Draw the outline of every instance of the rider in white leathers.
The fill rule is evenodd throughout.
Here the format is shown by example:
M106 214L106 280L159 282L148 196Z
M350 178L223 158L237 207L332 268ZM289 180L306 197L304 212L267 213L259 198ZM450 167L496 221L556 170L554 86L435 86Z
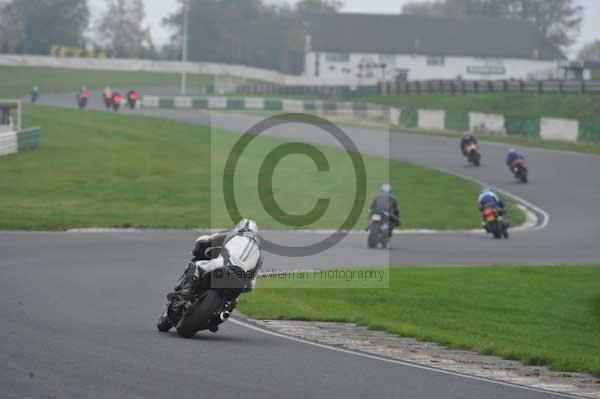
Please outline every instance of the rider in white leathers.
M227 231L207 236L201 236L196 241L195 247L192 253L194 257L186 271L175 288L175 293L184 295L193 290L194 284L200 277L201 272L209 272L227 265L237 266L253 277L247 291L251 291L256 286L256 279L263 261L258 234L258 226L254 220L243 219L232 231Z

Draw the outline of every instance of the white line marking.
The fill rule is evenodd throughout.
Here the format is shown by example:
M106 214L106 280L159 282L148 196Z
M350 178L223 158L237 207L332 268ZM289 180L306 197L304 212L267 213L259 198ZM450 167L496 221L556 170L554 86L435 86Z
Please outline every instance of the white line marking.
M505 386L513 388L543 393L550 393L554 395L566 398L581 398L583 397L553 391L511 383L475 376L464 374L447 370L439 369L418 364L384 357L372 354L365 353L343 348L335 347L275 332L256 326L234 318L230 318L229 321L239 326L246 328L265 334L299 343L343 353L378 361L425 370L442 374L450 375L462 378Z

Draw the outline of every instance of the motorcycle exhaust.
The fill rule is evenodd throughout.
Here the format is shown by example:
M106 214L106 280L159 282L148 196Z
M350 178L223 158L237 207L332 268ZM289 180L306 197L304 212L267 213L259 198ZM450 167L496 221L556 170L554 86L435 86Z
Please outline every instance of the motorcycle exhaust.
M223 322L227 320L230 316L230 312L229 311L225 311L220 313L220 320Z

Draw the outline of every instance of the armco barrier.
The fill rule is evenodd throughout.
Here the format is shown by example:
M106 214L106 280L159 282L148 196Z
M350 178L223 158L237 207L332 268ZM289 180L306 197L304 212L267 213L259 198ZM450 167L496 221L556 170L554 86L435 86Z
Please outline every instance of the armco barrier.
M531 137L540 137L540 118L525 117L505 116L505 129L508 135L517 135Z
M17 140L18 152L28 151L35 149L40 146L41 132L41 128L30 128L17 133Z
M153 108L234 109L263 110L288 112L292 113L309 112L346 118L374 120L409 129L417 129L441 131L465 131L469 130L484 134L514 135L539 138L547 140L600 142L600 123L588 120L582 121L552 118L539 118L511 116L473 112L469 113L438 110L422 110L407 108L390 108L379 105L363 103L338 103L319 100L303 100L255 97L243 98L238 97L230 98L225 97L191 98L186 97L174 98L160 98L146 95L142 100L143 107Z
M596 142L600 142L600 124L596 122L588 120L584 120L579 122L579 135L578 139L582 141Z
M469 113L465 112L459 112L445 111L445 129L447 130L464 131L468 131L470 123L469 118Z
M38 147L40 143L40 128L31 128L19 132L11 131L5 131L0 134L0 156L18 153L34 149Z

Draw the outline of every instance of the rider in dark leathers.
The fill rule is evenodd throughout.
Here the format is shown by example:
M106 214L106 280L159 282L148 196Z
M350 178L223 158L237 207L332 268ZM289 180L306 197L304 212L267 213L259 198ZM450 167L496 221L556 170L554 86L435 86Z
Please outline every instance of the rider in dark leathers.
M394 229L400 225L400 213L397 199L392 191L392 187L388 184L383 184L377 196L373 201L370 208L371 211L370 216L377 212L381 212L389 215L389 225L390 229L389 233L391 238Z
M466 153L466 149L469 145L473 144L478 145L478 141L476 139L470 132L465 132L462 139L461 138L460 146L462 154L466 157L469 155Z

